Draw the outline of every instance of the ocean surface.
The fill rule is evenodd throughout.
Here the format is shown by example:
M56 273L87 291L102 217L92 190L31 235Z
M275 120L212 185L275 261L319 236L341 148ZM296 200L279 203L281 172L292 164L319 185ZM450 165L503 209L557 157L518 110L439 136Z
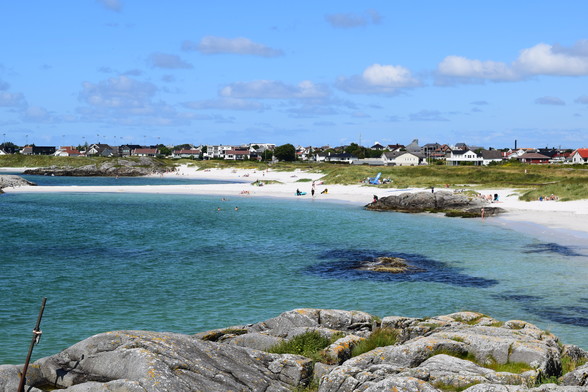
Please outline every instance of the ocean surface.
M588 349L588 248L542 241L513 230L477 220L366 211L360 206L296 199L289 200L235 197L223 202L220 197L191 195L54 193L48 194L0 194L0 364L19 364L25 360L42 297L48 297L42 325L43 336L33 355L33 360L50 355L92 335L112 330L135 329L189 333L261 321L292 309L304 307L362 310L381 317L391 315L425 317L465 310L479 311L501 320L524 319L556 334L562 341ZM359 262L382 256L401 256L422 270L413 274L391 275L355 270ZM102 184L113 179L56 178L68 184Z

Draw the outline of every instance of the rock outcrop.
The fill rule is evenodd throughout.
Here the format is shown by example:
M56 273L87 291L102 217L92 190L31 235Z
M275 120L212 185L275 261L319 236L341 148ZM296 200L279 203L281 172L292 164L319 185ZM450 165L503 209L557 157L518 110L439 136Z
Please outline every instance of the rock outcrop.
M36 184L21 177L17 175L0 175L0 193L3 193L1 189L9 187L31 186L35 186Z
M141 176L166 172L172 170L167 166L158 160L150 157L141 157L137 159L125 159L121 158L109 160L99 164L94 164L77 167L67 166L60 167L55 166L25 170L24 174L39 175L72 176Z
M574 346L562 345L554 335L523 321L516 320L503 323L479 313L462 312L425 319L391 316L380 319L367 313L341 310L296 309L260 323L236 326L190 335L137 331L119 331L100 334L87 339L55 355L38 360L30 366L27 376L27 391L61 390L70 392L223 391L261 391L274 392L306 389L322 392L382 391L437 392L448 390L512 392L588 391L588 352ZM334 342L322 351L322 364L295 354L274 354L264 351L278 343L312 331L331 338ZM369 340L371 335L383 330L392 331L397 343L375 348L353 357L353 348ZM0 392L14 391L18 385L20 366L0 365Z
M411 213L429 212L440 213L444 213L448 216L473 217L481 217L483 207L485 217L496 215L504 211L501 208L492 206L486 201L479 198L473 197L467 195L445 191L439 191L437 192L421 192L411 193L409 192L383 197L365 206L365 209L379 211L393 211Z

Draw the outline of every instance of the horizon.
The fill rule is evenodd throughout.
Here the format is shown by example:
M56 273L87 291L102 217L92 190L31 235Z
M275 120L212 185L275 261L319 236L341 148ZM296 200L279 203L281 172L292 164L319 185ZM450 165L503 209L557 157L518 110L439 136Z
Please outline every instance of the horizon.
M508 148L517 140L520 147L576 149L586 146L588 106L588 38L585 25L588 3L576 0L557 5L550 1L473 3L418 1L409 4L382 1L273 4L257 1L240 4L222 1L204 6L184 0L169 4L131 0L95 0L62 4L25 1L4 4L3 55L0 59L0 133L6 143L61 146L91 144L92 139L111 145L134 144L244 144L252 140L267 140L279 146L296 140L302 146L408 144L411 140Z

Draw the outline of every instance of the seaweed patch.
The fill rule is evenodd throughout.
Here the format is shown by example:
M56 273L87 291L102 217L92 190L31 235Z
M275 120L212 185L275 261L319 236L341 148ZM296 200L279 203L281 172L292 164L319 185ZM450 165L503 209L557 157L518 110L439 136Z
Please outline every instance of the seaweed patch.
M489 287L499 284L497 280L471 276L460 272L458 268L451 267L440 261L434 260L418 254L392 253L378 252L361 249L336 249L323 252L318 257L324 261L306 268L306 272L326 278L333 278L347 280L367 280L387 282L416 282L420 281L440 283L464 287ZM364 268L366 264L373 263L382 258L401 258L411 267L400 273L384 273Z
M527 250L523 253L553 253L565 256L583 256L583 255L574 250L572 247L562 245L555 243L541 243L537 244L526 245Z

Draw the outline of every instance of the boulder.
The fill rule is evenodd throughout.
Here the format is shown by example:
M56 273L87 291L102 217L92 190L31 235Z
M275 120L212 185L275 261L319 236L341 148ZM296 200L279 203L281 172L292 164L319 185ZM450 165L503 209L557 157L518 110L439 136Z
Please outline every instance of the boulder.
M21 177L17 175L0 175L0 194L3 188L11 187L30 186L35 186L36 184Z
M409 192L383 197L365 206L365 209L379 211L392 211L413 213L428 212L442 212L449 216L474 217L480 217L482 212L482 208L484 208L484 216L492 216L503 212L503 209L496 207L491 207L487 201L462 194L454 193L446 191L438 192L419 192L413 193Z
M27 377L29 385L41 388L59 388L68 391L187 391L199 390L206 391L289 391L310 382L312 374L312 361L301 356L272 354L236 346L204 341L187 335L138 331L118 331L93 336L55 355L38 360L32 365L33 370Z

